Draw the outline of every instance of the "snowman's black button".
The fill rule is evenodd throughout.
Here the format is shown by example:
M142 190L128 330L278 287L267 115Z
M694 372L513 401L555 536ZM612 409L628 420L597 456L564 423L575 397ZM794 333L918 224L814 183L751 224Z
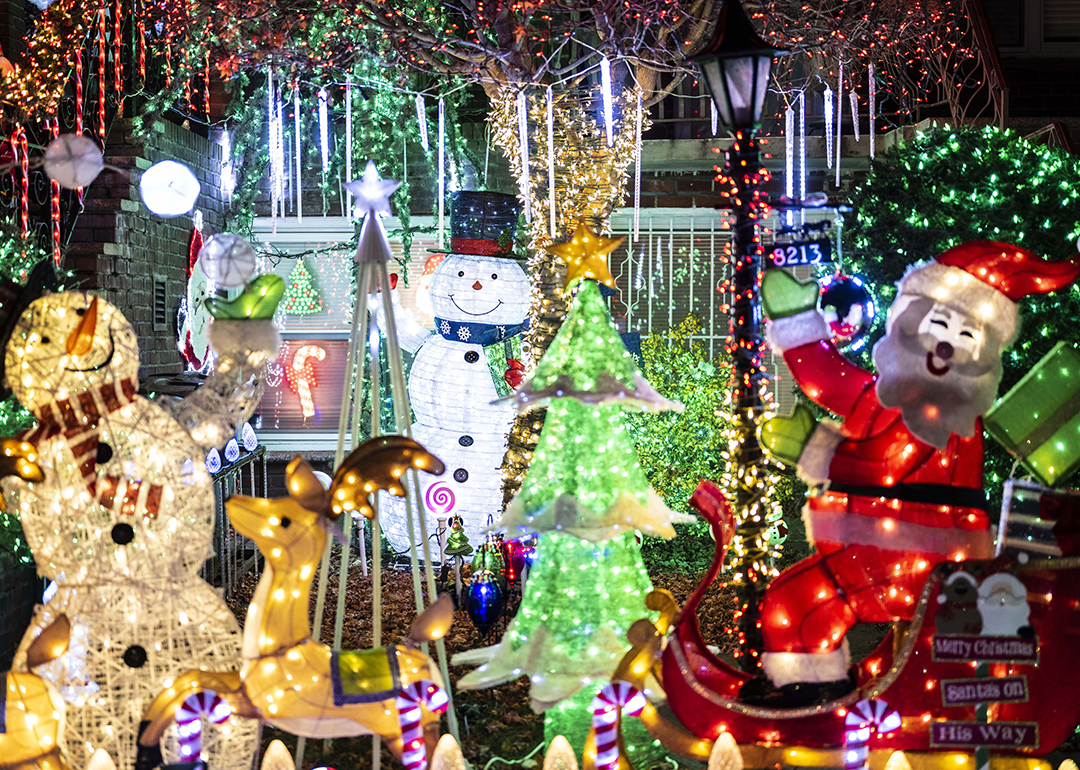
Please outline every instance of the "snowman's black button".
M128 667L135 668L140 668L146 664L147 660L147 653L143 647L138 645L132 645L125 650L123 654L123 661Z
M104 442L99 442L96 453L96 462L99 464L107 463L113 456L113 451L110 445Z
M467 481L469 476L468 471L463 468L458 468L453 472L453 477L456 482L463 483Z
M114 542L119 545L127 545L133 541L135 534L133 527L127 523L118 523L111 529L111 536Z
M474 444L474 439L468 435L464 435L458 438L458 443L463 447L468 447Z
M464 360L468 363L476 363L479 359L479 354L475 351L467 351L464 356Z

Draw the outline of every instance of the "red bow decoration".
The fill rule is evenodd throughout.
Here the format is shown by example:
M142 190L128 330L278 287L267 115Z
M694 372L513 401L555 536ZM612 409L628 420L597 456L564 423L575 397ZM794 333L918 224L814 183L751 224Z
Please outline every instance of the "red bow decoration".
M518 359L508 358L507 361L508 368L504 373L504 379L511 388L518 388L524 380L525 376L525 367Z

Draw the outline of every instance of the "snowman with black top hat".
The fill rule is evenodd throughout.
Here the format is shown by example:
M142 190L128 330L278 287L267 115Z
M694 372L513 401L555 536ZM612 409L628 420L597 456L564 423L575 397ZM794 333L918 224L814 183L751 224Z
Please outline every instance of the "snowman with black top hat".
M477 546L489 518L498 519L502 505L502 477L500 471L513 414L507 406L491 404L496 399L510 394L525 376L521 358L522 333L527 329L531 294L530 280L511 251L520 208L515 196L486 192L460 191L452 197L450 250L431 278L429 293L435 317L435 333L424 338L402 339L403 349L416 353L409 377L408 388L414 419L412 436L447 464L447 475L421 479L429 532L436 531L436 518L461 517L468 540ZM389 543L399 551L409 550L410 542L404 500L383 495L380 518Z

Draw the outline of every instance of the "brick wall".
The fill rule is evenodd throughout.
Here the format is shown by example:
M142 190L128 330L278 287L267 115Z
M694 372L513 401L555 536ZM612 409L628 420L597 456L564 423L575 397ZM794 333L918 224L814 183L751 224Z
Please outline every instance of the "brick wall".
M26 44L24 38L32 21L33 15L38 12L28 0L1 0L0 5L0 46L2 46L4 56L16 64L22 61L22 55L26 49Z
M198 178L203 188L196 205L203 214L205 238L222 229L224 208L220 191L221 147L171 122L158 121L146 139L134 137L129 120L116 121L107 140L106 162L132 173L105 172L87 189L84 211L77 221L64 264L74 270L81 285L119 307L132 323L140 342L140 377L179 372L183 367L176 346L176 313L186 289L186 269L192 222L190 215L167 220L149 212L141 203L138 192L138 174L159 160L173 159L187 164ZM165 279L168 314L165 325L154 324L153 299L155 277Z

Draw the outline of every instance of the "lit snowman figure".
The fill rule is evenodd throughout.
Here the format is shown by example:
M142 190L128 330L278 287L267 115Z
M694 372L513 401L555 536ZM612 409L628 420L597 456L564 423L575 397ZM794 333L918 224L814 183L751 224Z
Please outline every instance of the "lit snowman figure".
M95 750L105 748L121 769L135 766L140 715L164 683L193 667L229 668L240 664L241 639L234 615L198 572L209 551L214 527L214 491L203 461L205 449L169 411L137 394L138 352L134 330L117 308L86 293L51 294L33 301L11 329L5 360L6 379L18 399L38 416L38 426L23 437L36 445L45 480L34 484L6 478L4 491L17 496L20 517L40 574L55 580L55 591L37 611L16 654L14 669L25 667L26 648L62 612L73 622L69 652L37 671L55 683L67 702L65 759L80 768ZM206 383L221 393L228 379L235 394L228 421L250 417L261 369L276 351L278 337L269 320L252 322L243 335L234 321L217 322L210 333L221 360L228 361ZM257 732L242 719L210 732L205 754L210 767L225 768L247 763L257 747ZM221 415L199 413L198 399L173 411L207 435L222 433ZM177 760L175 731L163 742L167 759Z
M504 405L493 405L491 401L509 394L525 375L520 360L521 333L526 329L531 292L530 281L520 264L509 256L520 207L513 196L484 192L455 192L451 208L451 251L437 267L430 282L429 292L437 332L411 348L403 337L402 348L416 353L408 381L409 397L416 422L412 425L413 437L446 463L446 475L421 479L429 532L436 531L436 518L462 517L466 534L474 546L482 542L481 532L490 516L497 520L502 510L501 467L513 412ZM405 503L399 498L382 495L380 516L387 539L401 553L410 547Z

